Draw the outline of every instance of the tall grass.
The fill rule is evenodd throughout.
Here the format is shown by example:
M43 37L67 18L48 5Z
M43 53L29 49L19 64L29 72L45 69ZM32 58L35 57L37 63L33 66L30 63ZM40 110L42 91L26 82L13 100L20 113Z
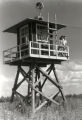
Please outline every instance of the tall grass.
M11 104L8 102L0 103L0 107L2 104L3 120L82 120L82 97L72 96L67 96L67 101L65 105L55 106L57 105L52 104L49 106L47 106L47 105L42 108L42 109L33 115L32 114L30 106L28 106L25 108L24 108L25 110L26 111L22 112L16 108L17 104L18 103L14 102ZM24 107L26 106L22 106Z

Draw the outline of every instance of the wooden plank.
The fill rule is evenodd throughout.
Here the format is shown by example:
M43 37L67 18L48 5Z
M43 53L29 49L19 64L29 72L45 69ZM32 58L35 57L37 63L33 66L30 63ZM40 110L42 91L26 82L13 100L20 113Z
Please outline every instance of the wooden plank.
M47 79L47 77L46 77L42 84L42 89ZM48 70L49 70L48 75L51 73L52 69L49 69L52 67L50 66Z
M46 104L47 104L48 101L46 99L40 106L39 104L39 108L38 106L35 111L36 111L36 112L40 109ZM54 96L57 96L55 95L50 96L51 100L53 98L54 100ZM58 93L59 93L58 91L57 95Z
M52 66L50 64L49 68L47 68L46 72L50 71L50 70Z
M34 85L35 88L36 86L37 84L38 86L39 81L40 83L42 79L40 78Z
M50 80L57 88L61 88L62 87L58 84L60 83L55 82L54 79L53 79L48 75L47 75L45 71L44 71L36 65L36 66L42 74L46 76L46 78Z
M60 92L59 90L56 94L56 95L53 96L53 99L55 99L58 95Z
M57 82L59 83L59 82L55 69L53 64L53 72Z
M23 95L16 91L15 93L19 95L20 97L25 98Z
M30 81L26 79L28 75L26 76L16 85L16 89L26 80L28 82Z
M58 105L60 104L51 98L45 95L43 95L45 94L41 92L34 87L33 88L34 90L43 96L47 99L54 103L54 104Z
M20 70L23 76L24 76L28 74L29 74L30 71L27 72L27 73L23 70L22 66Z
M65 98L63 90L59 89L62 97L65 102L66 100L66 98Z
M32 110L34 114L35 112L35 91L36 90L32 89ZM31 76L32 82L32 86L34 86L35 80L34 72L34 68L33 65L31 70L32 78Z
M15 80L13 89L12 90L11 100L9 101L13 102L14 96L16 89L16 87L18 80L20 69L19 65L18 68Z
M54 67L53 66L53 71L57 82L59 83L59 81ZM63 90L62 91L59 87L59 90L61 94L64 101L66 101L66 99L64 95Z
M26 73L21 67L20 70L22 74L24 77L16 86L16 88L17 90L19 86L26 80L28 82L30 81L26 79L29 78L29 71ZM22 70L23 71L21 71L21 70Z
M44 106L48 101L45 101L35 109L35 113L36 112Z

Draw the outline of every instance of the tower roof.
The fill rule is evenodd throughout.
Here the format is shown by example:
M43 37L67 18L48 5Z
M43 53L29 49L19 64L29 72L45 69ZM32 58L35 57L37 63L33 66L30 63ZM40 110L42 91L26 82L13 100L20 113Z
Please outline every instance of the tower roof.
M22 21L18 23L13 26L12 26L9 28L3 31L3 32L16 33L17 33L17 30L21 27L29 23L35 23L42 24L46 25L48 22L46 21L36 19L28 18L26 19L25 19ZM58 24L57 25L56 23L57 27L57 30L61 29L67 26L64 25ZM50 26L51 24L52 28L55 28L55 23L49 22Z

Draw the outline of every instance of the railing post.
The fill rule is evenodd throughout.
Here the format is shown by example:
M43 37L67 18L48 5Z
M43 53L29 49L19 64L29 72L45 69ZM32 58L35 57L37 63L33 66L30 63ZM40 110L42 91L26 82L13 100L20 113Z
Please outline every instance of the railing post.
M41 43L39 43L39 55L41 55Z
M31 46L32 42L30 40L29 44L30 42L29 47L29 54L31 57Z
M58 45L56 45L56 60L58 56Z
M21 45L19 45L19 54L21 60Z
M49 58L50 56L50 44L48 45L49 47Z

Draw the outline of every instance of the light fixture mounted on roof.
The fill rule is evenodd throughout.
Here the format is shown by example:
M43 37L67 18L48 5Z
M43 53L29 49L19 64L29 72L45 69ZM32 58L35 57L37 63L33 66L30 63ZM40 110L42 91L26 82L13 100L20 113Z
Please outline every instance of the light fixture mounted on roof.
M41 12L42 8L44 8L44 4L41 2L37 2L36 5L36 9L39 10L39 14L36 18L36 19L43 20L43 18Z

